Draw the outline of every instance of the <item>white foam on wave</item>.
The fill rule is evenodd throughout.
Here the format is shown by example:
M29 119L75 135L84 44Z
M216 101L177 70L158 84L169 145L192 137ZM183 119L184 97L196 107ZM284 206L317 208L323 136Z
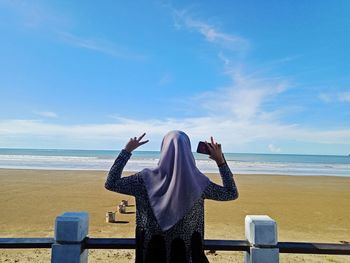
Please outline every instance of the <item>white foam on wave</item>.
M51 169L55 170L57 169L61 170L66 169L71 170L69 169L78 170L80 169L85 170L89 169L98 170L104 170L112 162L107 159L100 159L96 157L61 156L53 156L31 155L0 155L0 168L8 168L31 169Z
M66 170L99 170L108 171L114 162L114 158L101 158L93 156L55 156L33 155L0 155L0 168L31 169ZM293 175L317 175L340 176L350 176L350 164L333 164L311 163L265 162L252 161L250 162L245 161L227 161L233 173L244 174L270 174ZM136 172L146 168L151 168L157 165L159 159L153 158L141 158L138 157L130 159L124 169L126 171ZM196 162L197 166L202 172L209 173L218 173L218 168L213 160L197 159Z

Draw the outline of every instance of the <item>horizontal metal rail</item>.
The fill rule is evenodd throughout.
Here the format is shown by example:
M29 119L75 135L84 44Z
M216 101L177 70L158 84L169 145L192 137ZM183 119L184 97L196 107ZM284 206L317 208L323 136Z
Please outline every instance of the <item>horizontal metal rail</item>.
M86 238L84 244L83 242L83 247L87 249L135 249L136 247L136 242L134 238Z
M211 250L230 251L249 251L251 246L249 242L246 240L204 240L204 249L207 250Z
M277 246L275 247L279 248L279 252L281 253L285 253L308 254L323 254L344 255L350 255L350 244L346 244L326 243L317 243L295 242L278 242Z
M350 244L322 243L291 242L290 242L278 242L277 246L272 246L272 248L278 248L280 253L315 254L350 255ZM136 243L134 238L85 238L82 244L84 249L135 249ZM55 241L53 238L0 238L0 249L22 249L45 248L51 248ZM204 240L204 250L231 251L250 251L251 244L246 240Z
M54 238L0 238L0 249L15 248L31 249L34 248L51 248L53 243L55 242Z
M86 238L84 244L84 248L91 249L134 249L136 245L134 238L126 238L122 239L118 238ZM207 250L244 251L249 251L250 247L250 243L245 240L204 240L204 249Z

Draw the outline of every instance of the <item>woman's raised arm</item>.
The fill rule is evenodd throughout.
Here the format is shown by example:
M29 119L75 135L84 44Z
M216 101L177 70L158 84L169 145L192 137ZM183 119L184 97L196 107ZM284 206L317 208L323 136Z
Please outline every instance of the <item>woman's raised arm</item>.
M211 143L206 143L208 147L210 154L209 158L213 159L218 165L223 184L223 186L218 185L212 182L207 187L204 192L204 198L213 200L224 201L233 200L238 198L238 193L236 185L234 180L233 175L225 160L222 152L221 145L217 143L215 143L213 137L211 137Z
M140 191L139 187L141 187L142 183L140 178L139 178L138 174L121 178L122 172L127 162L131 156L131 152L140 146L148 142L148 140L144 141L141 141L145 134L145 133L138 138L135 137L130 139L123 150L122 150L112 166L108 174L105 184L105 188L111 191L134 196L138 194Z
M238 191L235 182L233 178L233 174L231 173L230 169L226 163L219 167L219 169L223 184L223 186L218 185L212 182L208 185L204 192L204 198L206 199L210 199L220 201L225 201L234 200L238 198Z

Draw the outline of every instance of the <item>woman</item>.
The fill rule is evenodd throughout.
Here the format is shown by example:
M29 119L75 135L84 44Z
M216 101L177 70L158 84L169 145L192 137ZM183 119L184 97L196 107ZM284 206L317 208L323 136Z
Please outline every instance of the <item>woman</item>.
M206 143L209 149L210 158L217 162L223 182L223 187L210 181L205 175L200 172L196 166L189 139L185 133L180 131L171 131L163 138L158 166L153 169L145 169L134 175L121 178L122 170L130 157L133 150L149 141L142 141L144 134L137 138L131 138L117 158L108 175L105 186L108 190L134 196L136 200L136 240L137 244L136 255L136 262L208 262L203 251L202 245L204 236L204 199L210 199L224 201L237 199L238 195L237 189L231 172L223 156L220 144L215 143L211 136L211 143Z

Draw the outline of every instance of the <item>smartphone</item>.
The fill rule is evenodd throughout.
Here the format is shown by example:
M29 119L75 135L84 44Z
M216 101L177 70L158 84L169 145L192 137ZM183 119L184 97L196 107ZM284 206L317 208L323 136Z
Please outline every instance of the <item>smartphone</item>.
M205 154L210 155L209 149L205 142L201 141L200 141L197 148L197 153ZM208 144L210 144L209 142Z

